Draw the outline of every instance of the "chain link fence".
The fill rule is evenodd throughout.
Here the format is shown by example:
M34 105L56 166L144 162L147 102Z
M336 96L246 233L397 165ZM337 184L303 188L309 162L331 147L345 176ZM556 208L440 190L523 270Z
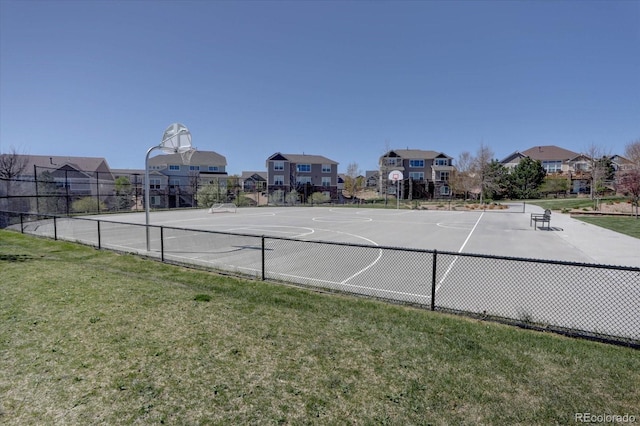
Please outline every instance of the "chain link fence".
M319 241L309 241L269 236L211 231L150 225L150 251L145 250L146 225L81 218L0 212L7 224L24 233L79 242L101 248L137 253L167 262L193 265L242 275L264 280L276 280L319 289L359 295L419 306L434 310L505 322L519 326L605 341L640 348L640 268L531 259Z

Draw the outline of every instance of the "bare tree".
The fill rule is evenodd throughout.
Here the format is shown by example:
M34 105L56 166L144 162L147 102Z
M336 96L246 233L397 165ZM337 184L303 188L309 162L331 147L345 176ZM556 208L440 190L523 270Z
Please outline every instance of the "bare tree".
M478 185L474 168L475 159L468 150L460 153L456 163L455 172L451 180L451 184L455 192L464 194L464 200L466 201L469 193Z
M348 196L352 198L357 196L360 191L364 188L364 179L360 170L357 163L353 162L347 166L347 170L345 176L344 189Z
M14 147L11 147L9 153L0 154L0 178L3 182L4 191L0 191L0 195L6 195L4 206L0 206L0 208L4 207L6 209L11 210L13 206L11 199L11 187L13 182L21 175L22 175L27 165L27 157L18 153Z
M482 142L474 159L473 166L473 172L476 176L476 181L480 188L480 203L483 203L483 196L485 192L492 189L494 185L494 179L490 171L490 165L494 156L494 152Z
M9 153L0 154L0 178L9 180L14 179L23 173L27 164L27 157L18 153L14 147L11 147Z
M611 173L610 155L602 148L594 144L592 144L585 150L584 155L588 158L590 170L590 184L591 188L590 193L591 199L595 201L595 209L599 209L598 202L601 194L604 190L609 182L612 178Z
M619 176L618 177L618 189L627 195L631 197L632 207L635 207L635 215L638 219L638 208L640 197L640 168L630 170L626 171Z
M640 139L630 143L625 146L625 157L629 160L633 162L635 166L635 168L640 169Z

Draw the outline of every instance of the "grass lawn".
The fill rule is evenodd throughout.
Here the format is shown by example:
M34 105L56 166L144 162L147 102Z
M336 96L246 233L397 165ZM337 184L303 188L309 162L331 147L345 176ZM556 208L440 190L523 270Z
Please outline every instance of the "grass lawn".
M171 424L573 424L577 413L628 414L640 419L640 358L638 350L536 332L347 296L330 295L277 284L243 280L163 264L129 255L120 255L66 242L52 241L0 230L0 423L13 425L166 423Z
M594 206L594 200L582 197L580 198L575 198L542 199L529 200L526 204L531 204L539 206L545 209L555 210L558 211L576 209L592 209ZM612 198L605 198L600 201L602 203L620 201L624 199L617 197Z
M629 217L589 216L575 216L576 219L595 225L637 238L640 238L640 219L633 217Z

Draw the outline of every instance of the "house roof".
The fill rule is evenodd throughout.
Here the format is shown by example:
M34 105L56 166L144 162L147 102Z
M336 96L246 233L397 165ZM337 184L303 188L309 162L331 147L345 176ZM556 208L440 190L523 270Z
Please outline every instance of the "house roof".
M99 157L79 157L65 156L43 155L20 155L20 157L26 157L26 166L23 173L26 175L32 175L35 167L38 173L48 170L51 171L71 168L80 171L92 173L98 172L103 173L110 173L111 171L105 158Z
M320 155L300 154L283 154L278 152L269 157L267 161L274 160L281 160L288 161L292 163L301 164L307 163L312 164L339 164L338 162L329 159L325 157Z
M522 152L516 151L503 159L499 162L502 164L507 164L517 162L519 162L521 159L527 157Z
M192 155L190 162L191 165L211 165L226 166L227 162L225 157L213 151L202 151L196 150ZM166 154L164 155L158 155L149 159L149 165L154 166L165 164L183 164L182 157L178 154Z
M384 154L381 158L386 157L394 157L398 156L403 158L412 159L434 159L440 157L453 158L443 153L429 150L407 149L394 149Z
M243 171L241 175L241 179L247 180L248 179L252 179L256 180L258 179L267 181L268 176L266 171Z
M581 154L562 148L558 147L554 145L547 145L545 146L536 146L522 152L525 155L535 160L545 161L549 160L564 161L578 157Z

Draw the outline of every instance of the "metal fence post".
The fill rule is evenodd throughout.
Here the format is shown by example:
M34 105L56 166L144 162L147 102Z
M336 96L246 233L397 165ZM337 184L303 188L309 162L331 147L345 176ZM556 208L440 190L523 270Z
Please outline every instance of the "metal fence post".
M162 225L160 228L160 236L161 254L161 261L163 262L165 261L164 252L164 228Z
M20 221L21 229L21 233L24 234L24 226L23 217L23 213L20 213Z
M433 311L435 310L435 306L436 284L436 280L437 276L436 272L437 266L437 250L434 250L433 254L432 267L432 272L431 299L430 310Z
M262 236L262 246L261 250L262 254L262 277L261 277L264 282L265 278L265 236Z
M98 249L101 249L101 223L98 219L97 224L97 229Z
M53 217L54 231L54 240L57 240L57 223L56 216Z

